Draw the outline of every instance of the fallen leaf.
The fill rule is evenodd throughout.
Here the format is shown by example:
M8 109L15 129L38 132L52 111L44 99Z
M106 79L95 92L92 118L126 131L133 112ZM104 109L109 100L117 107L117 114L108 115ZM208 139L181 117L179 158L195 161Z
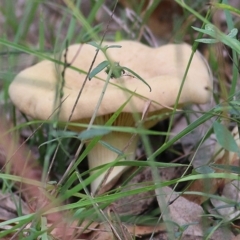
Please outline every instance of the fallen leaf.
M240 240L240 234L236 236L231 239L232 240Z
M168 203L173 201L173 203L169 205L169 213L172 221L177 223L177 224L181 226L188 225L188 226L184 232L184 234L186 234L198 237L199 236L203 236L203 230L201 224L202 220L202 216L204 213L202 207L195 203L189 201L183 197L180 196L176 193L170 188L168 187L164 187L162 191L166 194L165 197L166 202ZM177 199L175 198L178 197Z
M167 203L173 201L173 203L169 205L169 209L171 220L172 221L183 227L184 226L186 227L183 233L183 239L192 239L194 240L203 238L208 225L209 225L208 221L206 217L203 218L204 212L201 206L195 203L189 201L183 197L176 198L178 195L172 191L169 187L164 187L163 190L166 193L165 198ZM233 235L229 229L224 228L216 230L213 234L209 239L215 240L216 239L221 240L232 239ZM172 200L177 199L174 201Z
M218 199L212 198L210 199L213 206L214 206L214 210L226 219L230 221L231 220L239 216L240 216L240 212L237 208L236 204L238 204L238 203L240 199L240 190L239 192L240 182L238 181L233 181L231 182L226 184L223 189L221 196L222 196L232 201L235 201L236 203L235 205L232 204L230 205L227 203Z
M19 216L18 212L20 208L22 213L24 215L30 214L29 213L29 209L26 203L15 194L13 193L2 193L0 190L0 217L1 221L4 221L18 217Z
M153 189L152 191L148 191L137 194L124 197L117 200L113 203L114 207L119 215L138 215L147 210L155 198L155 193ZM126 186L124 186L122 192L126 192L134 189L141 188L145 186L153 184L152 181L152 177L150 168L144 168L142 171L135 176L128 182ZM131 175L132 171L127 171L121 178L119 182L124 182L124 178L126 180L128 175ZM135 204L137 200L138 204Z
M158 232L166 232L166 228L164 224L156 224L158 225L148 226L132 225L128 225L126 226L129 232L135 236L135 235L140 236L149 235L153 233L153 232L157 233Z
M114 239L114 236L111 230L110 226L100 225L101 226L89 235L89 239L94 240L110 240Z

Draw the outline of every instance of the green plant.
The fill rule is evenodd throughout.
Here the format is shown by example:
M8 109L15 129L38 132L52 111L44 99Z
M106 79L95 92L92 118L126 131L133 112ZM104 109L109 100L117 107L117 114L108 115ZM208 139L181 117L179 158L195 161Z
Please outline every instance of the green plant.
M51 209L46 209L47 212L69 211L73 216L72 221L77 220L82 222L86 219L104 221L114 222L103 210L117 200L126 197L150 191L157 193L159 202L161 201L161 187L200 179L204 179L209 182L215 179L238 180L239 167L228 166L221 164L205 164L207 168L197 169L187 176L172 180L162 181L158 176L158 167L162 171L168 167L184 167L184 164L170 163L164 163L156 161L160 154L171 148L174 144L212 118L219 119L208 128L206 133L198 142L194 150L196 154L202 143L208 139L211 133L215 133L218 141L225 150L239 152L235 141L225 126L225 121L231 121L239 124L239 108L237 92L238 72L238 65L237 56L240 52L240 45L237 39L237 29L234 25L231 13L235 13L239 19L239 10L229 5L227 1L211 4L212 9L224 9L229 33L225 34L210 21L209 15L204 16L196 10L202 6L202 2L194 3L185 3L179 0L175 1L183 8L187 24L191 26L193 22L187 22L190 15L198 19L204 27L193 26L194 31L190 28L186 34L193 36L195 31L199 32L196 42L192 42L194 52L199 43L208 44L222 43L231 48L233 52L232 79L225 101L221 103L220 94L215 92L218 104L206 112L202 112L200 117L175 136L167 140L154 151L150 141L151 136L170 135L170 127L162 132L151 130L147 130L142 127L135 128L119 127L112 126L112 123L121 112L124 104L104 126L91 125L91 131L86 131L79 134L63 131L58 129L55 121L35 121L27 119L22 125L15 119L26 120L13 109L9 102L8 95L8 86L20 68L25 67L23 63L29 60L29 56L33 56L35 61L45 59L64 65L58 58L58 53L66 46L66 42L72 43L76 42L99 41L101 35L104 28L102 24L95 25L94 20L104 1L91 1L92 7L86 17L79 9L83 1L65 1L66 6L46 1L25 1L21 20L18 17L14 1L4 0L0 6L0 11L5 20L0 37L0 83L1 87L0 100L4 115L14 112L14 126L8 131L27 132L27 145L39 148L39 160L43 166L43 180L49 173L49 167L55 151L56 160L53 166L54 179L59 180L57 176L61 178L72 157L78 160L73 165L67 178L58 185L47 182L45 190L48 195L52 190L57 198L52 198L53 204ZM151 167L154 178L147 186L142 186L139 182L134 189L123 192L126 187L128 180L118 189L99 196L93 197L86 187L99 174L112 166L121 164L117 160L98 169L96 175L88 176L87 168L78 171L77 166L83 166L84 159L99 140L101 136L111 131L120 131L140 135L146 152L145 161L125 161L122 165L133 166L139 170L145 167ZM52 239L51 228L47 223L46 217L34 213L0 222L0 239L9 234L19 234L20 238L35 239L39 236L43 239ZM155 224L166 216L168 221L171 215L164 213L162 217L159 207L154 211L146 215L134 216L130 215L120 216L117 221L130 222L136 224ZM112 63L106 61L88 73L90 79L100 71L105 70L110 78L129 72L142 80L137 73L133 73L127 66L122 67L120 63ZM3 182L2 189L8 191L15 181L29 183L29 180L7 173L1 173L0 178ZM49 6L55 6L60 16L58 31L54 31L55 25L48 20L43 10ZM232 222L222 220L221 216L209 216L221 219L214 222L214 227L206 230L206 240L217 230L215 229ZM236 201L227 199L202 192L197 192L196 194L223 200L229 205L237 205ZM91 139L89 146L80 153L78 152L79 140ZM143 22L147 22L149 16L159 1L155 1L153 5L148 9ZM116 38L127 35L124 31L119 30L120 34L115 32L111 37ZM73 203L65 203L57 209L58 202L73 199ZM179 226L178 236L179 239L187 226ZM86 128L90 125L69 123L68 125ZM230 170L228 174L213 172L217 169L225 170ZM30 35L34 23L38 30L34 32L35 37ZM43 186L37 181L31 181L32 185L39 187ZM160 119L166 116L155 115L150 118ZM174 115L177 111L176 106L169 116ZM11 226L10 230L2 230L5 226ZM183 110L184 115L193 111ZM212 38L211 39L203 37L204 33ZM169 207L167 201L163 207ZM28 228L24 228L28 224L33 224ZM181 191L186 195L192 193ZM169 233L172 225L168 226ZM169 239L174 238L170 233ZM169 125L173 126L173 120ZM98 49L100 45L95 45ZM212 172L208 172L209 168Z

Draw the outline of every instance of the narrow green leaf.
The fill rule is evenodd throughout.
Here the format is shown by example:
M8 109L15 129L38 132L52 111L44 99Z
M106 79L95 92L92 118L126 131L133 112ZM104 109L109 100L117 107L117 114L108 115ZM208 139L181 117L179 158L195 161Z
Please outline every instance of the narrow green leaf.
M89 76L89 80L90 80L105 68L109 65L109 62L108 61L104 61L102 62L90 72Z
M216 172L214 170L214 169L206 165L202 166L201 166L195 169L196 172L202 174L208 174Z
M211 24L206 24L205 26L205 30L212 31L214 31L214 26Z
M91 42L86 43L98 49L101 49L102 48L100 44L96 43L95 41L91 41Z
M111 46L106 46L106 49L113 48L121 48L123 46L119 45L109 45Z
M79 37L76 39L79 40L75 42L80 42L84 43L89 44L90 40L91 42L91 38L92 34L99 34L100 36L100 32L102 29L102 24L99 24L93 27L92 28L91 30L86 32L87 33L83 33L82 37L80 34ZM95 43L93 42L90 43L94 43L89 45L91 45L97 48L98 50L100 47L100 45L96 45L94 46L93 44ZM97 46L99 47L96 47Z
M209 30L195 27L192 26L193 29L204 34L206 34L212 36L213 33L216 33L212 30Z
M222 170L227 170L231 172L232 173L238 174L239 176L240 172L240 168L239 166L227 165L218 164L214 164L210 166L213 166L211 167Z
M233 28L227 36L229 36L231 38L235 38L236 37L238 33L238 29L237 28Z
M130 69L126 67L122 67L122 69L126 70L135 76L149 87L151 93L151 86L141 77L135 72Z
M213 25L210 25L212 26L207 28L212 30L209 30L193 27L192 28L197 31L208 35L215 39L219 40L220 41L224 44L228 46L234 50L238 53L240 53L240 45L238 40L234 38L231 37L231 34L230 36L223 33L217 28ZM232 34L233 35L234 35L236 30L234 30Z
M209 44L218 43L219 41L220 40L212 39L203 38L195 40L197 42L206 43L204 44Z
M213 128L218 142L223 148L229 151L233 152L240 153L238 146L235 140L229 130L222 124L216 121L213 124Z
M107 46L109 45L104 46L104 47L97 43L93 41L86 43L90 45L91 45L96 48L98 49L102 49L107 50L109 48L120 48L123 46L119 45L113 45Z
M124 153L120 150L114 147L110 144L104 141L100 140L99 143L100 143L105 147L111 151L117 153L119 155L124 155Z
M47 220L46 217L41 217L41 230L43 233L41 235L41 239L44 240L49 240L47 232L48 228L47 224Z
M56 131L52 131L52 136L57 138L58 137L73 137L77 136L77 133L71 131L67 131L60 130Z
M74 166L73 169L74 170L79 164L88 154L97 143L100 139L101 137L99 136L97 136L93 138L86 147L86 148L83 152ZM106 123L105 126L111 126L113 123L121 113L126 105L128 104L132 97L131 95L119 108L111 117Z
M221 39L221 40L224 44L228 46L234 50L239 54L240 54L240 43L237 39L228 37L226 35L226 37Z
M217 38L219 39L221 36L222 35L227 36L218 30L220 29L217 29L214 25L208 24L207 24L205 28L205 29L198 28L196 27L192 27L193 29L197 31L208 35L214 38L214 39Z
M106 129L88 129L90 130L86 130L80 133L78 136L79 139L82 140L90 139L94 137L101 136L105 135L111 132L112 131L110 131Z
M105 0L97 0L99 1L95 1L94 5L91 0L90 2L89 0L89 3L91 7L90 9L92 10L89 12L87 17L86 20L89 24L90 25L94 25L93 22L94 21L96 20L96 16L99 11L99 10L102 6L103 5ZM80 0L79 8L81 8L81 7L80 3L81 5L83 1L81 0Z
M52 57L47 54L40 52L36 50L33 50L25 46L10 42L2 38L0 38L0 44L4 44L3 45L17 50L21 52L27 53L45 60L48 60L60 65L64 65L64 62L62 62ZM75 67L72 66L68 67L78 72L82 73L86 73L86 72Z
M237 14L239 17L240 15L240 10L231 6L231 5L220 3L211 3L213 7L218 8L216 9L221 9L230 11Z

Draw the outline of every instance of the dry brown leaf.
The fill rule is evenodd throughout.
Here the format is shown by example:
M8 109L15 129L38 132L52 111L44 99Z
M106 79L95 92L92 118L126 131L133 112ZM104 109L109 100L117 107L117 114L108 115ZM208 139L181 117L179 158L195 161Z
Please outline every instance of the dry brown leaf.
M204 235L204 233L208 225L207 223L207 219L205 217L203 220L202 216L204 213L202 207L197 204L194 203L189 201L183 197L180 196L179 198L170 205L169 204L169 208L171 219L171 220L175 222L181 226L185 225L189 225L187 229L184 231L182 240L183 239L191 239L195 240L198 239L202 239ZM221 240L232 239L233 235L230 231L229 229L219 229L214 232L210 239L214 240L216 239ZM174 191L166 186L165 188L163 188L166 195L165 197L167 202L174 200L178 194L174 193L171 197L171 193Z
M240 215L240 210L239 212L236 208L236 206L226 206L229 204L223 201L213 198L212 197L211 202L215 209L220 215L224 217L228 220L231 220L236 217ZM233 181L231 182L226 184L223 189L221 196L233 201L239 202L240 198L240 190L239 192L240 182L238 181Z
M214 178L210 180L208 179L199 179L194 181L190 183L190 186L186 189L188 192L192 192L197 191L195 192L200 192L208 194L214 194L217 192L222 192L222 190L224 187L229 181L228 179L222 179ZM190 201L200 205L210 197L206 196L196 195L192 194L194 195L183 195L184 197ZM217 160L216 163L218 164L222 164L225 158L225 154L222 158ZM218 170L215 171L218 172L222 172L224 171Z
M225 186L225 185L229 183L229 179L211 179L211 181L209 181L209 179L200 179L192 182L187 191L194 191L207 193L211 194L215 194L217 192L222 192ZM214 160L214 163L218 164L229 165L235 165L238 161L238 159L236 159L236 153L232 153L227 151L223 151L222 154L218 158ZM206 199L207 201L208 197L195 195L184 195L184 197L193 202L197 203L198 204L202 204ZM216 169L216 172L224 172L229 173L229 169L224 170ZM217 146L217 150L219 149Z
M26 203L15 194L13 193L2 193L0 190L0 220L3 221L11 219L18 217L18 209L21 209L23 215L25 215L29 214L29 209Z
M36 160L26 146L18 144L17 137L8 133L8 130L11 129L11 126L7 125L4 119L1 119L0 130L0 165L2 169L8 166L12 173L19 176L37 181L41 182L41 174L42 170L40 166L38 165ZM21 186L23 193L25 199L32 199L38 197L40 193L39 189L35 186L26 183L22 183Z
M155 192L153 191L147 191L141 193L124 197L117 200L113 203L113 205L116 211L119 215L138 215L147 210L155 198ZM122 192L126 192L130 190L141 188L145 186L153 184L152 181L152 177L150 168L144 168L144 169L130 180L127 185L123 188ZM124 173L119 182L124 182L124 179L128 179L126 178L133 172L129 171L125 173ZM135 204L137 200L138 204Z
M238 235L233 237L231 240L240 240L240 234Z
M211 127L214 119L210 119L205 122L195 129L188 134L184 136L176 142L181 144L185 155L192 154L189 158L191 161L194 155L193 164L194 168L201 166L208 163L214 153L214 149L216 142L215 136L213 135L206 139L206 140L195 152L195 147L198 145L199 141L207 132ZM182 131L191 123L195 121L203 115L203 113L214 107L215 103L213 101L210 103L198 105L194 105L188 106L187 110L190 112L193 112L193 114L188 113L187 118L183 115L176 116L171 133L170 139L171 139Z
M100 224L98 228L94 231L92 233L89 238L89 239L100 240L116 239L120 240L122 239L127 240L131 240L133 239L130 233L125 225L121 223L117 223L119 224L114 224L111 226L108 224Z
M201 217L204 213L202 207L197 204L194 203L189 201L183 197L178 197L178 195L179 194L174 193L172 189L168 187L166 187L162 189L166 195L165 196L166 202L170 202L176 199L172 204L169 205L169 210L171 218L171 220L175 222L181 226L185 225L189 225L189 227L185 230L184 234L186 234L198 237L199 236L203 236L203 230L201 225L202 219Z
M238 166L239 164L239 158L236 152L229 152L224 149L223 148L220 144L217 143L215 147L215 157L214 162L216 162L220 164L233 165ZM235 140L238 146L239 148L240 146L240 140L238 130L238 126L235 126L231 133Z
M89 239L94 240L110 240L114 239L114 236L111 230L110 226L107 227L103 225L99 225L101 226L89 236Z
M37 181L41 184L41 167L37 163L34 157L25 144L20 145L18 142L18 137L11 134L7 131L11 128L6 122L3 118L1 118L0 125L0 166L5 167L7 166L11 173L17 176L29 179L29 183L17 183L19 190L24 198L28 201L27 204L31 210L36 212L44 206L48 205L49 208L58 206L52 206L51 202L46 196L44 192L44 187L38 187L31 184L31 180ZM63 216L60 212L56 212L48 215L47 217L51 222L58 223L64 231L65 227L63 221Z
M153 232L157 233L158 232L165 232L166 230L166 228L164 224L159 224L155 226L148 226L132 225L128 225L126 226L129 232L135 236L135 235L140 236L148 235L153 233Z
M78 227L80 233L84 232L82 233L86 234L89 233L97 228L99 224L98 222L94 222L86 220L84 220L82 224Z
M202 239L208 225L205 218L204 223L203 222L202 216L204 213L202 207L196 204L189 201L182 197L180 197L169 206L170 216L172 221L180 225L180 226L189 225L187 229L184 231L182 240L188 240L192 239L193 240ZM159 237L159 239L167 239L166 228L164 224L160 224L156 226L137 226L120 223L123 227L125 234L127 231L130 235L123 237L122 233L118 231L120 228L115 228L120 238L116 238L115 234L113 233L112 228L108 225L104 224L100 224L100 226L92 232L89 238L90 239L104 240L105 239L122 239L134 239L134 236L144 237L142 236L151 234L155 231L154 237ZM229 229L217 229L210 238L213 240L217 239L221 240L232 239L233 235ZM165 187L164 191L166 195L166 201L172 201L178 196L175 192L169 200L169 197L172 193L172 189ZM113 224L113 226L117 226Z
M188 187L186 191L191 192L195 192L193 191L206 193L208 194L212 194L216 193L217 189L221 187L225 184L224 180L220 179L211 179L211 181L208 179L200 179L192 182L190 186ZM183 197L190 201L199 205L200 205L209 198L205 196L196 195L192 194L194 195L183 195Z
M61 240L64 235L64 239L69 240L75 239L74 236L83 238L86 237L90 233L97 230L98 228L99 223L86 220L83 221L81 225L80 226L78 221L72 221L71 219L67 220L68 219L64 220L67 222L64 230L60 227L58 227L58 226L53 229L51 233L55 238L60 238ZM49 228L52 227L52 223L48 225Z
M152 234L153 232L157 233L158 232L165 232L166 228L165 228L164 224L159 224L155 226L149 226L131 225L122 223L122 230L125 233L118 231L116 227L115 230L117 230L118 236L117 238L115 233L114 234L110 226L108 225L101 224L99 228L94 231L90 236L89 239L105 240L106 239L114 239L113 236L115 236L115 239L119 239L130 240L135 239L136 236L141 237Z
M117 200L112 204L119 215L138 215L148 210L151 205L155 199L155 190L143 192L142 193L136 194L121 198ZM144 169L131 179L123 189L122 192L126 192L130 190L141 188L145 186L153 185L152 172L150 167L145 167ZM168 167L170 168L159 169L159 173L163 181L172 180L172 179L181 177L182 174L185 169L184 167L178 168ZM123 176L119 180L120 183L124 182L124 180L128 178L134 171L134 169L124 172Z

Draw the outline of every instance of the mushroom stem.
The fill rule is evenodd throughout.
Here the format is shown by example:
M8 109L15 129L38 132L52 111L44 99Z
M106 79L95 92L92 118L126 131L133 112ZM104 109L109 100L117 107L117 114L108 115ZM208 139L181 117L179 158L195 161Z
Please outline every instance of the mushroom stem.
M131 138L132 134L130 133L116 132L112 132L104 136L103 136L101 140L109 144L115 148L121 151L127 146L126 151L123 152L126 156L122 159L127 160L135 160L135 153L139 137L135 136L132 140ZM88 154L89 169L97 167L104 164L107 164L117 159L118 155L116 152L112 151L98 142L94 147ZM104 186L109 184L113 185L119 178L122 174L129 167L125 166L119 166L113 168L106 181ZM104 173L97 177L91 184L91 189L92 193L96 193L95 192L103 180L106 173ZM131 143L129 140L131 139Z

